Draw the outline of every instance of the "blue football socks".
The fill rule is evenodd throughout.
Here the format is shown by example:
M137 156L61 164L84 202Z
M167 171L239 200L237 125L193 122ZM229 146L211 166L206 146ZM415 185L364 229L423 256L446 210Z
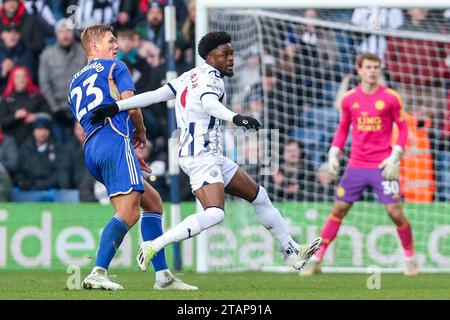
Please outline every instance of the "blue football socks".
M118 216L114 216L105 227L102 233L98 250L95 265L103 268L107 270L116 252L120 246L125 236L129 229L127 224L122 218Z
M153 240L163 234L162 223L162 213L158 212L153 212L147 211L142 213L141 225L141 229L142 239L145 241ZM153 258L152 262L155 272L162 270L168 269L165 257L165 251L163 247Z

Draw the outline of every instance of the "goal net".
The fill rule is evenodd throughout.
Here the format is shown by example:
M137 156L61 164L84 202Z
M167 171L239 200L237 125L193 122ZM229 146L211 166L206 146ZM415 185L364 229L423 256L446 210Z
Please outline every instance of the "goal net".
M352 10L311 9L303 10L246 10L210 9L208 13L208 31L223 30L231 34L235 58L235 76L225 79L228 95L227 106L236 112L251 115L261 121L265 130L257 135L234 130L230 127L225 130L225 153L267 189L275 205L286 219L296 240L303 243L317 236L332 208L335 183L331 181L325 166L327 152L339 121L339 103L343 93L359 83L353 67L355 58L359 52L376 52L382 59L383 83L394 89L402 96L408 117L409 136L405 154L402 161L400 185L405 212L412 226L418 263L423 271L444 271L450 269L450 97L449 93L450 63L449 10L372 8ZM367 267L375 265L386 271L401 271L403 266L403 252L395 227L371 190L367 190L345 218L337 237L326 253L324 260L324 271L365 271ZM230 197L226 205L226 219L222 224L208 230L205 237L207 254L202 253L208 271L259 270L291 271L269 232L259 225L250 204ZM345 160L340 162L343 170L349 153L350 137L345 147Z

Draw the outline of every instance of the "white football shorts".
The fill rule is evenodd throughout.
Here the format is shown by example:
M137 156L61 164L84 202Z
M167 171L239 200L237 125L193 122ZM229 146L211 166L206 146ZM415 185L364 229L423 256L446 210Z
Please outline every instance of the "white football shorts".
M210 152L202 152L195 156L178 157L178 162L183 171L189 176L192 190L194 191L205 185L215 183L223 183L226 187L234 176L238 168L236 163L220 154L214 154Z

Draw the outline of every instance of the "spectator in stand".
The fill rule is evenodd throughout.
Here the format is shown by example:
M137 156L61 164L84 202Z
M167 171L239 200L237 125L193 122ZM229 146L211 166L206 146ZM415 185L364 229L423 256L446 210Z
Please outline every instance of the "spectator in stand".
M332 31L319 27L312 23L304 25L300 32L300 36L303 43L319 48L318 53L319 65L323 72L330 70L334 70L340 60L335 37ZM304 10L304 18L313 19L318 19L318 14L316 9L310 9L312 8ZM324 79L329 81L329 75Z
M252 92L252 88L260 83L261 83L261 53L258 45L250 45L238 53L234 57L234 65L237 67L236 74L245 75L240 77L233 77L230 81L230 95L226 97L231 97L230 102L234 110L235 108L245 112L243 103L246 103L246 97Z
M390 76L390 80L397 83L405 84L409 86L445 87L446 83L450 78L450 65L449 61L450 53L450 43L423 39L418 39L389 37L386 55L386 68ZM440 31L428 20L428 9L413 8L408 10L408 16L405 24L404 29L418 32L428 32L437 33Z
M131 29L122 29L117 31L118 59L123 61L127 66L129 70L136 88L136 92L140 93L151 90L149 86L151 81L152 71L152 67L147 63L146 59L142 57L139 53L134 39L136 32Z
M405 22L401 29L413 31L418 32L429 32L434 33L438 32L438 28L432 23L428 19L428 9L424 8L411 8L407 10L408 15L406 17Z
M22 27L26 20L25 18L27 14L25 5L23 4L21 0L3 0L3 4L0 8L0 26L2 30L6 25L16 24L19 28Z
M314 170L305 156L304 149L301 143L297 140L291 139L286 144L283 149L282 158L279 169L273 177L272 190L272 194L275 200L287 199L291 200L302 201L306 200L312 191L311 187L314 180Z
M4 134L0 125L0 202L9 201L12 188L12 180L17 168L18 162L18 152L16 144L13 138L9 136Z
M236 161L246 172L252 179L259 184L263 182L263 176L261 175L261 171L263 168L261 162L263 150L259 149L258 135L254 133L249 133L242 130L237 129L234 133L236 137L236 141L235 150L237 156Z
M13 177L17 169L18 163L18 153L17 146L14 140L11 136L5 135L0 126L0 165L5 171L2 175L8 175L9 179Z
M446 110L444 110L442 123L438 141L438 149L436 171L437 174L438 190L437 196L439 201L450 201L450 134L450 92L449 90L446 100ZM449 12L450 17L450 9Z
M356 52L351 35L352 34L347 31L339 29L333 29L333 31L336 41L338 52L340 59L338 66L339 73L349 74L353 69L353 63ZM348 9L335 9L333 10L323 10L324 15L324 19L329 21L340 22L347 24L351 24L351 17L354 10Z
M151 69L144 59L142 65L133 63L127 59L129 58L124 58L120 60L122 60L127 67L129 71L136 88L136 93L141 93L152 90L150 88L152 74L152 67ZM141 72L143 68L146 72Z
M31 73L34 69L35 63L35 59L31 51L26 48L22 40L18 25L13 24L3 26L3 30L1 32L0 55L0 90L2 91L6 88L6 83L12 69L16 66L25 66Z
M335 183L332 178L328 170L327 163L323 163L316 169L315 179L313 182L309 180L310 188L314 192L308 193L307 200L310 201L317 201L321 202L325 201L330 202L334 201L334 197Z
M418 39L389 37L386 54L386 69L390 77L391 81L412 86L439 87L444 87L446 82L450 77L450 68L446 61L450 52L450 43Z
M63 162L62 167L61 174L66 176L61 179L63 184L59 187L66 189L77 189L79 193L79 200L82 202L96 202L97 200L94 194L94 185L96 180L91 176L85 164L85 160L83 148L83 144L86 137L82 126L76 121L73 128L73 136L66 145L62 161Z
M36 56L40 54L48 42L54 42L54 32L55 20L49 7L45 2L45 0L26 0L25 3L27 13L21 32L23 40L27 48ZM33 70L33 74L37 74L37 62L36 64L36 70Z
M56 20L53 14L51 6L48 4L48 0L26 0L25 3L26 9L29 14L37 14L46 23L50 26L54 27L56 22Z
M127 60L134 65L140 57L138 56L138 52L134 38L135 34L134 30L128 29L121 29L116 32L117 43L118 45L118 59L124 61L122 60Z
M19 149L19 157L20 161L14 181L14 185L21 190L41 190L56 189L63 185L67 185L67 181L62 181L64 174L61 173L61 163L62 157L60 145L51 139L51 122L49 117L40 117L33 123L33 134Z
M142 38L151 42L157 46L161 51L161 56L165 56L165 47L166 45L165 40L164 17L164 10L163 6L158 2L152 2L149 7L149 9L146 16L146 20L141 22L137 25L135 30L142 36Z
M144 39L139 33L136 33L135 38L135 42L137 42L138 54L146 60L147 64L153 68L155 68L161 65L161 63L165 62L165 58L161 58L161 50L153 43ZM160 76L165 77L165 73Z
M10 200L10 198L12 187L11 179L7 171L2 164L1 162L0 164L0 202L5 202Z
M446 98L446 105L445 109L443 113L443 120L441 126L440 134L442 142L443 141L450 141L450 90ZM450 145L448 142L447 145L448 151L450 151Z
M118 55L118 59L122 60L126 65L130 73L132 79L135 85L136 91L138 93L149 91L159 86L157 84L152 85L159 76L155 74L155 67L149 64L146 59L139 54L140 52L137 48L134 39L136 32L130 29L122 29L117 32ZM161 122L161 118L155 115L156 109L152 107L142 109L142 113L147 130L146 134L148 139L154 138L160 136L162 131ZM159 49L155 47L152 43L146 41L146 45L150 45L155 50L156 50L152 56L153 59L159 55ZM166 113L165 106L161 106L162 112ZM152 61L153 65L155 65L155 61Z
M138 20L141 21L146 19L147 12L148 12L151 6L154 2L158 3L161 7L168 5L169 0L139 0L139 16ZM185 1L177 0L172 2L175 7L176 15L177 30L181 29L181 27L186 18L188 14L186 5Z
M351 20L352 24L356 26L361 27L369 33L361 32L361 42L357 44L357 53L366 52L373 53L382 58L385 56L386 48L386 40L384 36L372 34L369 32L384 29L399 29L403 24L404 19L402 11L400 9L390 8L358 8L353 11ZM382 66L384 66L384 61L382 61Z
M89 25L97 23L113 25L117 21L119 14L120 0L78 0L78 9L76 12L76 20L81 27L85 27Z
M144 77L150 78L148 82L145 82L145 86L151 89L148 90L155 90L165 84L166 70L166 65L160 48L153 43L146 40L141 33L136 32L135 36L135 40L138 51L138 55L145 59L152 69L150 74ZM160 132L157 136L150 134L151 128L155 128L155 123L148 128L147 125L149 118L157 119L158 124L156 124L158 127L167 128L167 116L166 103L162 102L154 105L150 108L143 108L142 110L143 114L146 119L147 134L147 138L153 139L161 134ZM186 64L181 61L175 61L175 67L177 74L181 74L186 71ZM137 87L138 90L141 90Z
M139 0L129 0L125 1L120 1L119 13L117 19L115 27L116 30L134 28L138 20L138 14Z
M31 76L27 68L23 67L15 67L9 75L7 87L3 93L0 103L0 125L5 133L13 137L19 146L28 138L31 137L32 130L32 126L35 121L37 116L42 113L50 113L50 109L44 98L40 93L38 88L32 81Z
M75 13L75 7L73 7L77 4L78 0L46 0L46 2L50 8L54 17L56 21L73 14Z
M254 89L251 89L249 94L248 95L245 99L248 105L248 110L245 110L244 113L248 114L252 117L256 119L261 123L263 123L264 109L264 104L263 102L264 98L262 90L260 90L260 87L254 87Z
M79 42L75 40L74 32L69 26L67 19L60 19L57 23L55 29L57 41L54 45L47 47L40 56L39 67L39 83L43 94L50 106L51 112L54 119L53 126L53 133L55 138L60 142L64 141L66 131L70 131L74 120L67 102L67 90L74 74L80 70L85 65L86 61L83 49Z
M179 30L178 38L175 52L176 60L182 59L185 63L189 65L188 69L192 68L195 64L196 49L195 36L196 7L196 0L190 0L188 7L188 14L184 22Z
M4 134L2 129L0 126L0 162L12 177L14 175L17 169L18 161L18 152L17 145L15 142L14 138L8 135Z
M339 66L340 57L335 36L333 31L320 27L319 27L312 23L304 25L300 31L300 35L301 41L307 45L314 47L317 51L317 58L319 73L320 71L319 79L323 84L314 86L318 88L325 88L324 97L325 98L324 107L332 107L333 95L333 91L338 85L334 82L340 80L334 75ZM314 9L306 9L304 12L304 17L310 19L318 19L318 12Z
M450 9L446 9L443 13L443 17L447 22L450 21ZM450 31L447 26L447 30L445 31L449 32ZM448 26L448 24L446 25Z
M147 128L146 135L147 139L153 139L162 135L166 132L165 128L166 124L166 119L164 113L167 113L166 107L165 103L160 103L155 105L150 108L143 108L142 113L145 127ZM135 83L136 93L150 91L153 86L152 86L154 75L154 71L150 68L148 69L149 71L145 73L141 73L136 66L131 64L127 59L123 60L123 61L127 67L133 80Z
M263 125L269 129L275 129L279 130L280 136L283 142L291 129L293 128L294 118L292 115L294 112L293 100L291 95L287 94L283 90L279 76L278 78L273 70L274 66L267 65L261 79L261 83L255 84L250 90L250 94L254 93L262 95L264 91L264 102L265 110L267 110L267 116L268 122ZM240 113L241 112L246 113L242 105L238 104L233 106L233 110ZM288 106L289 108L289 112L282 111Z
M284 44L284 50L281 59L282 70L287 73L284 75L292 87L285 92L290 92L299 97L295 107L301 113L304 109L312 107L322 107L323 96L322 91L324 84L323 78L326 77L323 73L328 71L317 67L320 63L319 51L325 48L319 48L307 35L303 40L302 33L304 30L298 29L294 30L292 29L288 31ZM298 114L297 117L302 117L302 114ZM304 43L304 39L308 41Z
M399 178L401 194L406 202L423 203L430 203L434 201L434 194L436 190L433 157L434 146L430 134L432 122L429 112L429 108L422 104L422 105L412 108L408 106L409 112L404 112L404 118L408 127L408 137L400 164L400 174ZM393 135L394 143L396 142L398 135L398 128L394 127Z
M45 39L47 35L52 34L52 26L43 19L40 13L35 10L37 6L29 6L29 13L24 3L20 0L5 0L0 10L0 23L2 27L13 24L17 26L19 31L20 31L21 37L27 49L31 51L34 55L38 55L45 46ZM32 69L29 65L30 70L34 76L37 71L34 69L38 66L34 64Z

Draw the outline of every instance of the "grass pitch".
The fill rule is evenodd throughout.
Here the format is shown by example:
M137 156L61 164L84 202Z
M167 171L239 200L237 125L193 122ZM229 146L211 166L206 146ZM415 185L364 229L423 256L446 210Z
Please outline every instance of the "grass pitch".
M195 292L165 291L153 291L154 276L152 272L145 273L137 272L119 272L116 281L125 287L124 291L117 292L86 290L67 290L66 282L69 274L62 272L28 271L14 272L0 271L0 299L57 299L83 300L98 299L193 300L237 300L301 300L346 299L365 299L369 300L380 299L441 299L450 300L450 274L424 274L414 277L406 277L400 274L381 274L381 289L367 289L368 274L332 274L328 273L306 278L300 277L295 273L284 274L255 272L236 273L184 274L179 277L188 283L196 285L201 289ZM83 273L81 279L87 275Z

